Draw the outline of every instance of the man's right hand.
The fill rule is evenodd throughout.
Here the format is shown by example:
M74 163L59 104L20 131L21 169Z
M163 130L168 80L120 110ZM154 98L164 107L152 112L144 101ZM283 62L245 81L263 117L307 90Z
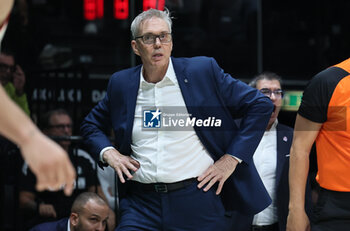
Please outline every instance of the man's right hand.
M57 216L56 212L53 206L54 205L41 203L39 205L39 215L42 217L51 217L56 218Z
M301 211L297 210L290 209L289 212L287 219L287 224L286 231L311 231L309 219L304 209L300 210Z
M125 180L123 174L125 174L128 180L132 179L133 176L131 175L130 170L134 172L136 172L140 167L140 166L139 162L133 159L129 156L127 156L123 155L116 150L114 149L109 149L103 153L103 160L107 163L113 168L114 168L117 173L119 178L122 183L125 183Z

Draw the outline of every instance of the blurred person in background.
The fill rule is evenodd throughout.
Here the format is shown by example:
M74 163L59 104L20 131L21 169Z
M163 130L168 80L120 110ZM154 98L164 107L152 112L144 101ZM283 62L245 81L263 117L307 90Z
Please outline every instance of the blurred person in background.
M78 148L74 148L69 140L72 135L72 129L73 125L72 120L68 112L63 109L56 109L48 112L43 116L41 125L43 133L50 137L57 139L57 143L69 154L69 157L77 173L74 190L71 196L65 196L62 190L55 192L48 190L41 192L35 191L35 178L25 162L22 168L22 174L19 187L19 205L24 217L25 228L29 228L36 224L46 221L50 221L69 216L70 207L71 207L74 200L79 194L86 191L93 192L97 192L104 198L96 173L96 166L95 162L89 154L83 150ZM114 215L112 211L111 218L110 222L113 222ZM42 155L50 155L50 153L45 153ZM114 224L110 224L114 229Z
M69 218L64 218L58 221L40 224L31 229L30 231L105 231L107 223L109 219L109 210L108 206L104 200L95 193L90 192L86 192L80 194L75 200L72 205L71 212Z
M273 202L265 209L259 213L253 216L245 216L241 214L235 214L234 219L235 227L231 230L238 231L285 231L288 213L289 193L288 177L289 165L289 153L293 138L293 129L278 122L278 116L283 103L282 77L272 72L263 72L255 77L248 85L258 89L265 95L269 97L274 105L274 109L265 132L253 156L254 163L267 191ZM308 190L307 201L311 203L311 198ZM311 208L311 204L308 204L308 209Z
M14 56L10 53L2 52L0 54L0 80L1 84L4 88L10 98L30 117L30 112L26 95L24 90L26 79L25 74L20 66L16 64Z

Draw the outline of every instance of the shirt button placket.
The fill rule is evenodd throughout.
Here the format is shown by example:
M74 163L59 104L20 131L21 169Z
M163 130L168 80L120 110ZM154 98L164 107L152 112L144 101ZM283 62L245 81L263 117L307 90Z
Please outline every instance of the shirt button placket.
M157 130L157 141L156 146L157 146L156 163L157 168L156 171L156 180L159 176L158 177L159 172L159 164L158 164L160 156L161 149L160 138L161 132L158 128ZM160 109L159 107L161 106L160 103L160 91L159 84L156 84L154 90L154 94L155 110Z

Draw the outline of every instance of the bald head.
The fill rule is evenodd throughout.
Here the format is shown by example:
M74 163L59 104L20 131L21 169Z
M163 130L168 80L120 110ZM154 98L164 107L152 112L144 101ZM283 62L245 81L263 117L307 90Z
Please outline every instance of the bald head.
M75 200L72 206L71 211L73 213L80 213L84 208L84 207L90 200L95 202L97 204L103 206L108 206L104 200L98 195L96 193L88 192L83 192L85 193L81 193Z
M104 231L106 227L109 217L109 208L105 201L101 197L94 193L88 192L84 192L77 197L74 202L71 210L70 221L70 231Z

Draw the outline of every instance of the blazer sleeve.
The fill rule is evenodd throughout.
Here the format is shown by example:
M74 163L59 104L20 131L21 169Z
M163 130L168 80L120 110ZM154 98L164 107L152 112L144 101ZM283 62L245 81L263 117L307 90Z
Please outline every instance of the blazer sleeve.
M84 144L89 148L90 152L95 158L96 161L99 161L99 155L102 149L109 146L113 146L107 134L109 133L111 128L110 109L110 98L112 86L112 77L109 83L107 88L107 92L104 98L94 107L90 113L86 116L81 125L81 134L84 139Z
M214 59L211 59L211 64L218 92L224 102L224 104L229 110L233 118L241 118L241 122L238 130L236 134L232 139L226 151L226 153L239 158L249 164L253 155L265 131L273 109L273 105L270 99L261 93L257 89L253 88L229 75L222 70Z

